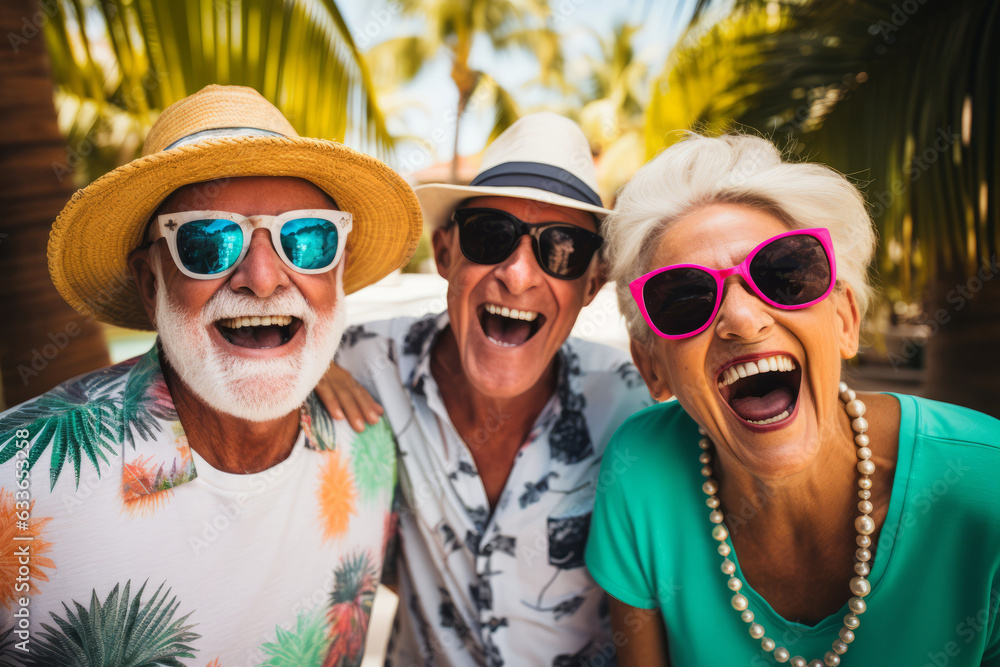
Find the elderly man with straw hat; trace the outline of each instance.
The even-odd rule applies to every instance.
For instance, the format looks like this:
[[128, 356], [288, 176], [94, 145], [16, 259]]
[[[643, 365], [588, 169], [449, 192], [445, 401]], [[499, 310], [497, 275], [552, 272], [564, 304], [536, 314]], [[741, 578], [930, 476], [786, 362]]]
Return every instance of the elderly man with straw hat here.
[[52, 279], [64, 298], [79, 311], [108, 323], [158, 332], [157, 344], [143, 356], [76, 378], [0, 416], [0, 647], [27, 664], [169, 664], [256, 665], [274, 658], [284, 664], [359, 665], [388, 535], [395, 471], [393, 439], [386, 425], [373, 426], [359, 436], [327, 413], [312, 392], [338, 345], [345, 326], [344, 295], [380, 279], [409, 260], [421, 232], [420, 207], [410, 187], [383, 163], [333, 142], [300, 137], [276, 108], [250, 88], [210, 86], [166, 109], [148, 134], [143, 156], [99, 179], [75, 195], [53, 225], [48, 254]]
[[[382, 403], [400, 449], [399, 559], [394, 562], [400, 600], [388, 663], [396, 666], [613, 665], [616, 646], [609, 630], [607, 602], [585, 567], [583, 558], [603, 451], [613, 431], [628, 415], [649, 404], [649, 396], [626, 353], [568, 338], [582, 307], [591, 302], [604, 283], [600, 223], [608, 213], [596, 192], [596, 176], [588, 142], [574, 122], [549, 112], [524, 116], [486, 148], [481, 171], [468, 186], [433, 184], [415, 189], [431, 229], [437, 270], [448, 282], [447, 311], [416, 320], [404, 318], [350, 328], [337, 361]], [[320, 393], [350, 416], [365, 413], [373, 422], [378, 413], [364, 395], [358, 404], [351, 379], [334, 367]], [[611, 469], [636, 465], [625, 457]]]

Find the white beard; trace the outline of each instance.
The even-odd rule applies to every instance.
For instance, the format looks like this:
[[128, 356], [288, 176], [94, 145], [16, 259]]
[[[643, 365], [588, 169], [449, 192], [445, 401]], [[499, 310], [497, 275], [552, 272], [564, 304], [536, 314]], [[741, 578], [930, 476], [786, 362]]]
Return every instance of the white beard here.
[[[254, 422], [271, 421], [298, 410], [325, 373], [338, 347], [347, 324], [342, 283], [338, 280], [337, 306], [331, 315], [318, 316], [294, 285], [266, 299], [236, 293], [226, 287], [220, 288], [205, 305], [201, 313], [191, 313], [180, 308], [171, 300], [159, 271], [154, 268], [157, 277], [156, 326], [166, 359], [187, 387], [205, 403], [217, 411]], [[276, 359], [259, 360], [228, 354], [210, 337], [208, 328], [220, 319], [264, 315], [289, 315], [301, 319], [305, 343], [299, 353]]]

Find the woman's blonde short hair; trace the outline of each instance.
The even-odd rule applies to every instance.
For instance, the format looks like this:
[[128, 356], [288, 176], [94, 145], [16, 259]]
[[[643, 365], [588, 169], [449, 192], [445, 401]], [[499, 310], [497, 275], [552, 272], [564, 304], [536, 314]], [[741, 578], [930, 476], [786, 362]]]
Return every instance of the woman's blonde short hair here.
[[825, 227], [831, 231], [837, 265], [838, 281], [852, 286], [863, 317], [874, 296], [868, 270], [875, 250], [875, 232], [862, 195], [843, 175], [821, 164], [784, 162], [781, 154], [767, 139], [743, 134], [730, 134], [714, 138], [692, 133], [686, 139], [667, 148], [638, 170], [619, 194], [614, 211], [601, 225], [601, 233], [605, 240], [611, 280], [615, 280], [620, 310], [625, 318], [630, 336], [638, 343], [648, 343], [653, 336], [631, 296], [628, 283], [656, 267], [650, 265], [661, 236], [672, 223], [710, 204], [742, 204], [769, 212], [793, 228]]

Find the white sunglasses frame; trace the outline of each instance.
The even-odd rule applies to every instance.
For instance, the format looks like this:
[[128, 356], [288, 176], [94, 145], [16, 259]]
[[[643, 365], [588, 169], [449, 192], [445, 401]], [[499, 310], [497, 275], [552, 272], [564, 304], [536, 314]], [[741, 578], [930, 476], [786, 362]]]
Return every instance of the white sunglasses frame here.
[[[166, 239], [168, 248], [175, 265], [187, 277], [199, 280], [213, 280], [231, 275], [244, 260], [250, 245], [253, 230], [263, 228], [268, 230], [274, 250], [285, 265], [297, 273], [306, 274], [318, 274], [328, 272], [337, 266], [342, 258], [347, 242], [347, 237], [353, 228], [353, 217], [351, 213], [330, 209], [304, 209], [284, 212], [276, 216], [263, 215], [245, 216], [233, 212], [198, 210], [157, 215], [156, 224], [150, 227], [149, 238], [151, 242], [162, 238]], [[225, 271], [209, 274], [194, 273], [183, 266], [177, 251], [177, 232], [187, 222], [206, 219], [222, 219], [237, 223], [243, 231], [243, 247], [235, 263]], [[292, 220], [309, 217], [327, 220], [338, 228], [338, 247], [333, 260], [328, 266], [318, 269], [303, 269], [293, 264], [280, 245], [278, 232], [284, 223]]]

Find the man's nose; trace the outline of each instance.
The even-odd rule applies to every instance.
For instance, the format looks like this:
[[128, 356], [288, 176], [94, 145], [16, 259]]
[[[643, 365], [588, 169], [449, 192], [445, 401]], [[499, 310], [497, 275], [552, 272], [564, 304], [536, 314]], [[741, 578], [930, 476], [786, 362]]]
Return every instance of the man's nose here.
[[525, 292], [537, 285], [543, 280], [542, 272], [535, 255], [532, 236], [525, 234], [519, 238], [517, 245], [512, 253], [494, 269], [495, 275], [507, 288], [511, 293], [517, 295]]
[[291, 282], [288, 268], [277, 254], [271, 242], [268, 229], [255, 229], [252, 234], [250, 245], [244, 258], [230, 278], [230, 287], [235, 291], [248, 290], [260, 298], [266, 298], [273, 294], [279, 287], [288, 287]]

